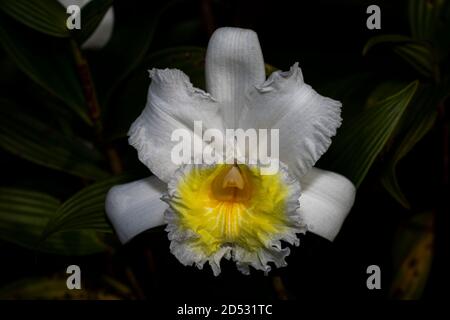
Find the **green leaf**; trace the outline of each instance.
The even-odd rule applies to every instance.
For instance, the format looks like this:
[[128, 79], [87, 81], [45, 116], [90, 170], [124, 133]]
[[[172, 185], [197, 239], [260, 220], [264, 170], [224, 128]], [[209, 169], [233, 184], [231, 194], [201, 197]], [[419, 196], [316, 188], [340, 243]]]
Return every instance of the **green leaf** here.
[[55, 233], [63, 231], [76, 230], [92, 230], [107, 233], [112, 231], [110, 226], [106, 219], [105, 210], [105, 201], [106, 195], [110, 188], [115, 185], [129, 181], [131, 177], [126, 175], [122, 175], [109, 178], [87, 187], [77, 193], [69, 199], [58, 209], [56, 214], [48, 223], [43, 234], [43, 239], [50, 237]]
[[93, 231], [74, 231], [55, 234], [47, 239], [38, 246], [38, 241], [41, 237], [43, 231], [49, 220], [54, 217], [60, 204], [60, 201], [44, 193], [13, 188], [0, 188], [0, 239], [11, 242], [30, 249], [48, 253], [67, 255], [84, 255], [99, 252], [105, 249]]
[[[110, 278], [103, 277], [101, 282], [95, 288], [91, 285], [86, 286], [86, 280], [83, 278], [82, 290], [68, 290], [66, 282], [68, 274], [58, 274], [50, 278], [44, 277], [39, 277], [27, 278], [8, 284], [0, 289], [0, 300], [64, 300], [113, 300], [134, 298], [130, 288], [115, 280], [108, 280]], [[115, 283], [121, 286], [122, 293], [112, 286], [116, 284]], [[116, 282], [111, 284], [112, 281]]]
[[70, 33], [66, 25], [66, 21], [68, 17], [65, 9], [58, 1], [52, 0], [0, 0], [0, 10], [2, 10], [16, 20], [19, 21], [27, 26], [45, 34], [57, 37], [69, 37]]
[[416, 97], [411, 104], [410, 110], [405, 115], [402, 124], [405, 128], [401, 141], [397, 147], [384, 173], [381, 178], [382, 185], [400, 204], [406, 208], [410, 208], [409, 202], [401, 190], [397, 179], [396, 170], [398, 164], [401, 159], [414, 148], [414, 147], [430, 130], [433, 126], [437, 118], [437, 107], [438, 97], [432, 88], [422, 88], [416, 95]]
[[419, 72], [427, 77], [430, 77], [434, 71], [436, 61], [435, 61], [431, 47], [425, 42], [416, 40], [402, 35], [393, 34], [389, 35], [382, 35], [371, 38], [366, 44], [363, 50], [363, 55], [365, 55], [374, 47], [382, 44], [391, 46], [392, 50], [412, 66]]
[[[429, 44], [432, 48], [434, 64], [438, 65], [442, 62], [444, 66], [450, 50], [450, 37], [448, 36], [450, 31], [450, 3], [446, 0], [435, 0], [431, 1], [415, 0], [409, 0], [408, 4], [409, 24], [410, 22], [411, 33], [413, 38]], [[436, 66], [433, 74], [436, 82], [439, 82], [440, 78], [438, 67]]]
[[344, 120], [342, 128], [338, 130], [338, 133], [327, 155], [327, 159], [330, 159], [330, 168], [341, 173], [352, 181], [357, 187], [360, 185], [376, 158], [384, 148], [395, 129], [411, 100], [418, 86], [418, 82], [412, 82], [399, 92], [379, 102], [378, 105], [366, 109], [350, 120]]
[[84, 5], [81, 11], [81, 15], [82, 27], [80, 30], [73, 29], [72, 31], [77, 40], [81, 44], [87, 40], [93, 33], [97, 28], [104, 17], [109, 8], [112, 6], [113, 0], [94, 0]]
[[23, 72], [35, 82], [63, 101], [77, 114], [87, 123], [91, 124], [82, 89], [80, 85], [69, 42], [65, 39], [52, 38], [38, 33], [19, 24], [0, 12], [0, 41], [5, 51]]
[[414, 39], [411, 38], [403, 35], [395, 34], [389, 34], [387, 35], [383, 35], [375, 36], [369, 39], [369, 40], [365, 45], [363, 49], [363, 55], [367, 55], [368, 52], [373, 49], [373, 47], [377, 46], [381, 44], [398, 44], [405, 43], [414, 42]]
[[432, 1], [416, 0], [409, 0], [408, 5], [408, 9], [409, 21], [412, 34], [414, 38], [421, 40], [433, 40], [437, 29], [441, 13], [444, 6], [446, 5], [445, 0], [436, 0]]
[[397, 232], [393, 247], [394, 267], [395, 275], [393, 279], [389, 294], [390, 298], [406, 300], [418, 299], [421, 297], [427, 281], [431, 267], [433, 257], [434, 237], [433, 229], [434, 217], [433, 212], [427, 212], [414, 215], [408, 222], [401, 226]]
[[366, 97], [366, 101], [364, 107], [369, 108], [376, 107], [380, 102], [388, 97], [393, 95], [405, 87], [408, 83], [404, 81], [390, 80], [378, 84], [375, 88], [371, 88], [371, 91], [368, 97]]
[[65, 172], [88, 179], [99, 179], [108, 176], [108, 173], [99, 167], [103, 159], [101, 154], [92, 147], [88, 147], [86, 142], [74, 137], [67, 137], [40, 121], [27, 115], [18, 108], [7, 101], [0, 100], [0, 147], [20, 157], [40, 165]]
[[434, 59], [433, 54], [429, 46], [424, 44], [416, 43], [406, 43], [408, 44], [398, 45], [393, 48], [393, 51], [403, 58], [407, 62], [412, 66], [419, 72], [425, 76], [430, 78], [433, 74], [434, 68]]

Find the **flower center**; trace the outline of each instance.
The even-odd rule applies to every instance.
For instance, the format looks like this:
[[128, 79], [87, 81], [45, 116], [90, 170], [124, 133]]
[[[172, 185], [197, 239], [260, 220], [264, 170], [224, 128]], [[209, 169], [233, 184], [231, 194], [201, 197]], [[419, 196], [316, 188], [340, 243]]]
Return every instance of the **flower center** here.
[[240, 166], [235, 164], [235, 165], [224, 166], [219, 173], [214, 179], [211, 187], [213, 196], [217, 201], [234, 202], [245, 202], [251, 199], [252, 193], [252, 189], [251, 180], [248, 176], [248, 173], [240, 168]]
[[281, 174], [267, 175], [261, 175], [258, 167], [250, 167], [244, 164], [219, 164], [214, 166], [205, 167], [197, 166], [189, 167], [179, 179], [175, 187], [174, 193], [169, 202], [172, 208], [176, 224], [180, 231], [187, 232], [193, 236], [191, 246], [197, 251], [209, 256], [224, 247], [238, 247], [249, 252], [254, 252], [268, 245], [271, 240], [289, 230], [290, 218], [291, 213], [286, 212], [288, 199], [293, 198], [298, 201], [297, 190], [287, 185]]

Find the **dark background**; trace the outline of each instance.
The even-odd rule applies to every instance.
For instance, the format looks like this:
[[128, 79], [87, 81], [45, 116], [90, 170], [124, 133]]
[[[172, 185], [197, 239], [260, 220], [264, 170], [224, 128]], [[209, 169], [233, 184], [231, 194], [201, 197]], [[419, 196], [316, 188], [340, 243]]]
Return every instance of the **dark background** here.
[[[217, 299], [221, 301], [238, 298], [249, 299], [371, 299], [406, 298], [405, 293], [392, 288], [405, 266], [397, 263], [410, 253], [411, 248], [399, 247], [399, 237], [412, 233], [413, 242], [427, 232], [433, 234], [434, 244], [430, 271], [403, 278], [403, 282], [414, 282], [417, 276], [427, 282], [421, 298], [430, 299], [442, 298], [440, 292], [448, 283], [448, 199], [448, 183], [445, 179], [446, 136], [442, 134], [449, 117], [442, 113], [431, 129], [402, 160], [397, 172], [401, 187], [411, 204], [411, 209], [404, 208], [384, 189], [379, 180], [392, 152], [388, 147], [380, 153], [358, 190], [355, 204], [335, 242], [331, 243], [311, 233], [301, 237], [301, 246], [292, 249], [287, 268], [273, 269], [267, 277], [253, 270], [250, 276], [239, 274], [232, 262], [224, 261], [220, 277], [214, 277], [208, 265], [203, 271], [181, 265], [170, 252], [166, 233], [162, 227], [143, 233], [124, 246], [120, 245], [113, 235], [107, 235], [108, 250], [88, 256], [66, 256], [43, 253], [0, 240], [0, 286], [28, 279], [52, 279], [64, 276], [65, 269], [70, 263], [81, 266], [84, 287], [96, 292], [111, 289], [103, 280], [105, 274], [123, 284], [127, 289], [114, 289], [120, 298], [176, 299], [181, 301], [195, 299]], [[146, 51], [147, 55], [165, 48], [180, 46], [196, 46], [206, 48], [210, 34], [216, 27], [233, 26], [254, 29], [258, 34], [266, 63], [286, 71], [294, 62], [299, 61], [306, 82], [319, 92], [344, 102], [344, 120], [352, 107], [362, 109], [372, 91], [383, 81], [430, 81], [387, 48], [375, 49], [365, 56], [361, 53], [369, 38], [382, 34], [410, 34], [407, 11], [407, 1], [358, 1], [354, 0], [284, 1], [179, 1], [163, 14], [156, 27], [153, 40]], [[66, 199], [87, 184], [72, 175], [40, 166], [4, 150], [0, 150], [1, 186], [18, 186], [48, 192], [60, 199]], [[126, 129], [144, 106], [149, 79], [145, 80], [145, 71], [153, 66], [145, 63], [136, 66], [126, 79], [143, 79], [140, 88], [123, 81], [113, 95], [111, 111], [123, 104], [125, 119], [108, 110], [110, 122], [104, 124], [105, 132], [114, 132], [118, 119], [124, 122], [120, 125]], [[45, 122], [48, 109], [38, 107], [40, 103], [29, 92], [35, 90], [35, 86], [0, 46], [1, 68], [0, 96], [11, 98]], [[134, 171], [139, 178], [149, 175], [147, 169], [139, 163], [133, 149], [127, 145], [125, 136], [110, 142], [118, 151], [126, 171]], [[114, 6], [139, 6], [135, 19], [144, 19], [166, 4], [161, 1], [115, 1]], [[366, 7], [377, 3], [381, 9], [381, 30], [367, 30], [366, 25]], [[377, 265], [381, 268], [382, 290], [368, 290], [366, 286], [368, 265]], [[97, 52], [85, 52], [95, 81], [101, 82], [102, 74], [95, 61], [109, 58]], [[81, 137], [88, 138], [91, 133], [81, 125], [74, 124]], [[8, 298], [26, 298], [17, 286]], [[426, 212], [425, 226], [410, 221]], [[330, 160], [324, 157], [317, 165], [330, 170]], [[448, 74], [448, 58], [442, 62], [443, 75]], [[347, 81], [352, 75], [362, 75], [361, 81]], [[80, 298], [103, 298], [97, 292]], [[113, 69], [117, 63], [112, 58], [109, 64]], [[57, 298], [74, 298], [70, 293]], [[425, 263], [419, 254], [417, 264]], [[1, 12], [3, 19], [12, 19]], [[442, 102], [444, 111], [448, 102]]]

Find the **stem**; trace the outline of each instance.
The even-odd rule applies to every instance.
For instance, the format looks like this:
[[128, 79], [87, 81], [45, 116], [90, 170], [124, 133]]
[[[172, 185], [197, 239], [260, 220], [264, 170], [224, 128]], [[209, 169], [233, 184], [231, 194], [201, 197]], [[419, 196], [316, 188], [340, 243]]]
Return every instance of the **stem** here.
[[135, 294], [137, 298], [141, 300], [145, 299], [145, 295], [136, 278], [133, 272], [130, 268], [126, 268], [125, 270], [125, 274], [129, 283]]
[[96, 127], [98, 126], [101, 131], [100, 108], [96, 94], [95, 88], [92, 79], [90, 70], [87, 61], [80, 50], [77, 44], [74, 40], [70, 40], [74, 58], [77, 70], [79, 76], [83, 91], [86, 103], [88, 107], [90, 117]]
[[272, 279], [272, 284], [274, 288], [276, 294], [279, 300], [288, 300], [289, 298], [289, 296], [286, 289], [282, 279], [280, 276], [274, 276]]
[[123, 168], [121, 160], [118, 153], [116, 149], [111, 146], [110, 146], [106, 148], [106, 153], [109, 160], [110, 166], [111, 169], [114, 174], [119, 174], [123, 172]]
[[119, 174], [123, 172], [123, 166], [117, 151], [111, 146], [105, 146], [103, 135], [103, 128], [101, 120], [101, 109], [98, 101], [94, 84], [91, 74], [89, 66], [86, 59], [75, 41], [71, 40], [70, 42], [79, 78], [83, 91], [85, 101], [89, 111], [89, 115], [94, 126], [95, 136], [98, 143], [104, 149], [110, 165], [111, 171], [115, 174]]

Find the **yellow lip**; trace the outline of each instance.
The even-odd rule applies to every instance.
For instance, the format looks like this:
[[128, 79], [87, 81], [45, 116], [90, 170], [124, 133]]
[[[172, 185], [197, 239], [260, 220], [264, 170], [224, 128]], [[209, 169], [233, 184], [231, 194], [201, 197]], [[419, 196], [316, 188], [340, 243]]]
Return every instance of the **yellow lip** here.
[[220, 164], [211, 167], [195, 168], [179, 181], [177, 187], [177, 196], [170, 199], [169, 203], [178, 217], [179, 228], [185, 231], [189, 230], [197, 236], [192, 239], [191, 247], [202, 252], [206, 256], [213, 254], [224, 246], [238, 246], [252, 252], [262, 249], [275, 237], [284, 232], [285, 228], [289, 223], [286, 211], [286, 200], [289, 192], [280, 175], [260, 175], [258, 168], [244, 165], [234, 165]]

